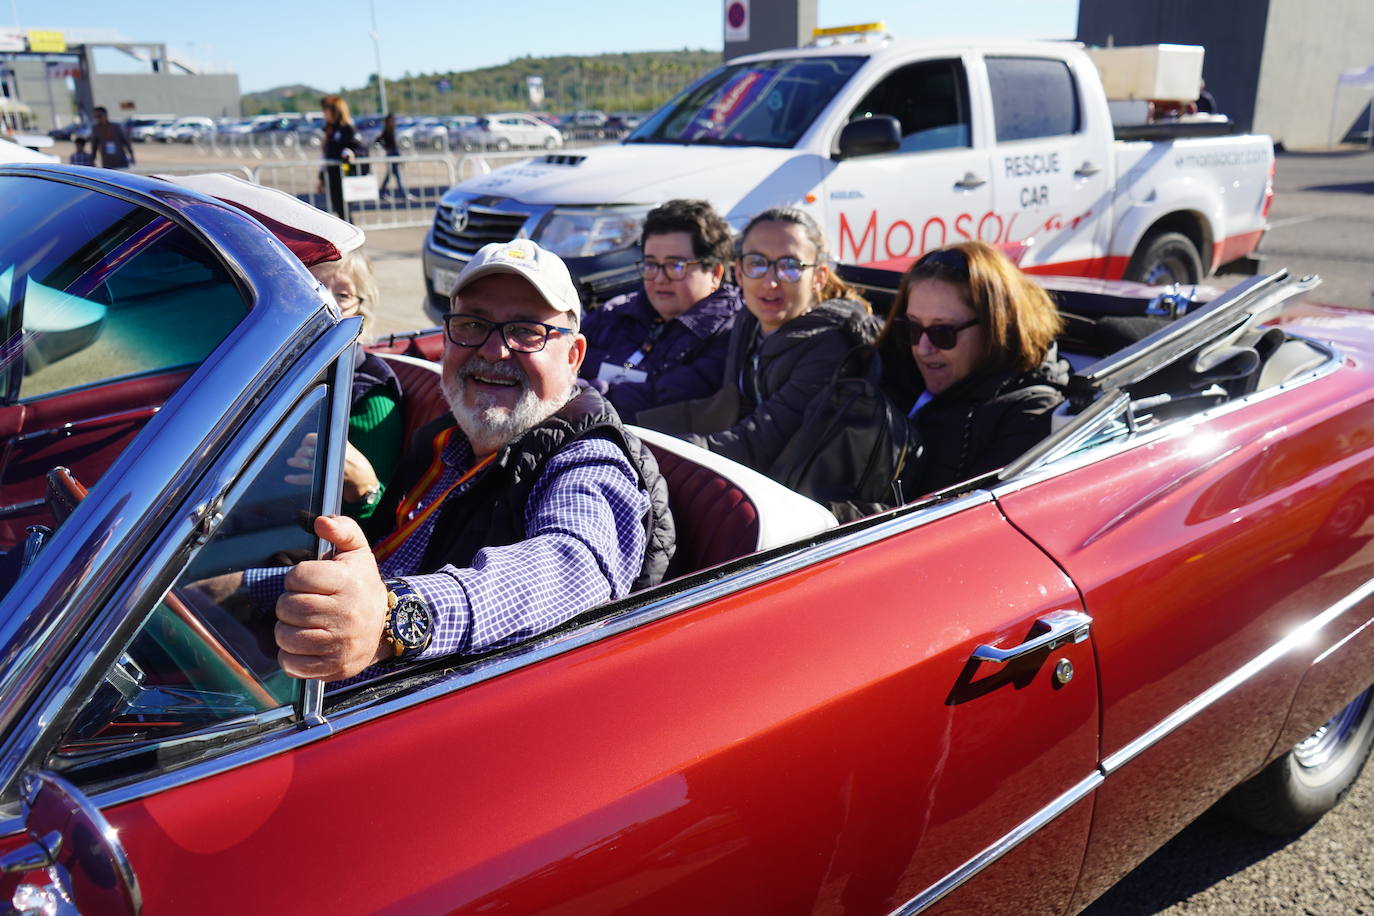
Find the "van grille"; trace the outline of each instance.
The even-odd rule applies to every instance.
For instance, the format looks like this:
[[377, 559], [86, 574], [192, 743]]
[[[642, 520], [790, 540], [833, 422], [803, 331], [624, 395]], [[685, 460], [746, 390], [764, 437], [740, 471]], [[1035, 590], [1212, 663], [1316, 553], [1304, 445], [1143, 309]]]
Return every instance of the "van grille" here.
[[[517, 237], [530, 214], [493, 209], [473, 204], [459, 205], [442, 204], [437, 208], [434, 226], [434, 236], [436, 243], [456, 253], [469, 257], [484, 245], [494, 242], [505, 242]], [[466, 212], [465, 224], [461, 230], [455, 228], [454, 220], [460, 205]]]

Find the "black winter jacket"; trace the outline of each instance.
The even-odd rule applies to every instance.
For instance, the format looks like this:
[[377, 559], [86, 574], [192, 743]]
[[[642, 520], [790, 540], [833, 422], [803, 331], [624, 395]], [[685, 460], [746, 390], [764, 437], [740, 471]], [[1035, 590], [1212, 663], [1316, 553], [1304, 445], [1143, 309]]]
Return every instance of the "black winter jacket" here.
[[637, 367], [648, 375], [644, 382], [592, 382], [611, 401], [624, 422], [635, 423], [639, 412], [656, 406], [710, 396], [720, 387], [732, 325], [744, 308], [739, 289], [727, 283], [676, 318], [664, 323], [642, 289], [611, 300], [586, 316], [580, 329], [589, 342], [580, 374], [590, 381], [595, 380], [604, 362], [619, 366], [645, 345], [651, 347]]
[[[722, 388], [713, 396], [641, 412], [637, 417], [638, 423], [675, 435], [767, 474], [788, 442], [800, 427], [806, 407], [834, 376], [855, 346], [874, 342], [881, 323], [860, 303], [843, 298], [823, 302], [808, 312], [788, 322], [766, 337], [758, 338], [759, 323], [748, 310], [739, 312], [731, 335]], [[758, 359], [755, 371], [753, 356], [757, 347]]]
[[[1072, 370], [1068, 362], [1059, 358], [1053, 345], [1040, 366], [1028, 372], [1019, 373], [997, 370], [974, 373], [931, 399], [913, 418], [922, 449], [919, 457], [908, 461], [901, 476], [903, 494], [907, 500], [943, 488], [1007, 464], [1049, 434], [1052, 410], [1061, 402]], [[896, 402], [908, 411], [914, 402], [910, 395], [890, 392]]]
[[[447, 563], [460, 568], [470, 566], [478, 551], [485, 547], [507, 545], [524, 539], [526, 501], [547, 460], [577, 439], [596, 436], [617, 444], [639, 473], [640, 485], [650, 496], [650, 510], [645, 520], [647, 554], [633, 587], [636, 591], [662, 581], [675, 547], [675, 530], [668, 504], [668, 491], [651, 451], [622, 426], [613, 408], [594, 390], [580, 384], [579, 393], [551, 417], [506, 445], [466, 491], [449, 498], [440, 510], [421, 566], [424, 571], [434, 571]], [[420, 479], [434, 458], [433, 441], [442, 429], [455, 425], [452, 415], [444, 415], [418, 431], [386, 489], [384, 498], [364, 528], [370, 543], [376, 544], [391, 531], [400, 501]]]

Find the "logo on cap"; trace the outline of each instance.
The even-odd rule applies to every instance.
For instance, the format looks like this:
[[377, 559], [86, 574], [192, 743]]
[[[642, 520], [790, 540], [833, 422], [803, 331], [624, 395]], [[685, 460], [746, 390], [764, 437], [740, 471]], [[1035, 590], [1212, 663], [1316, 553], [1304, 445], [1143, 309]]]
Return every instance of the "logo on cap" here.
[[527, 258], [527, 255], [525, 251], [521, 249], [512, 247], [506, 249], [502, 252], [502, 256], [512, 258], [523, 260]]

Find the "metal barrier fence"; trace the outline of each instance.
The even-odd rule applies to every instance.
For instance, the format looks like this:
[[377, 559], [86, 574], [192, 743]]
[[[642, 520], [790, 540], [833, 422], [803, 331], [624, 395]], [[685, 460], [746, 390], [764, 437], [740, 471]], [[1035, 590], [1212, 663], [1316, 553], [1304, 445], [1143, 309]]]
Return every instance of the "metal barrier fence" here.
[[280, 189], [327, 211], [336, 213], [363, 229], [426, 227], [433, 221], [435, 209], [441, 196], [458, 181], [453, 158], [443, 155], [413, 155], [396, 157], [372, 157], [355, 160], [347, 175], [340, 174], [336, 183], [327, 170], [340, 167], [341, 163], [316, 160], [309, 162], [266, 162], [252, 169], [251, 178], [259, 184]]

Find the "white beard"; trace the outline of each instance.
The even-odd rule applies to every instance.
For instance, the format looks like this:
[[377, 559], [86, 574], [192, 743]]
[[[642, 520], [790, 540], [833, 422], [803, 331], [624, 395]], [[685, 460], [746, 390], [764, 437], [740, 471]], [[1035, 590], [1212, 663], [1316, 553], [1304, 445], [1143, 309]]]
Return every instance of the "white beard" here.
[[[456, 421], [476, 452], [482, 453], [495, 451], [518, 436], [541, 423], [565, 404], [568, 396], [546, 401], [538, 398], [530, 387], [523, 369], [515, 362], [490, 363], [475, 354], [452, 375], [445, 371], [441, 376], [441, 389]], [[476, 392], [471, 407], [464, 400], [467, 378], [476, 374], [515, 380], [520, 391], [514, 407], [501, 406], [488, 392]]]

